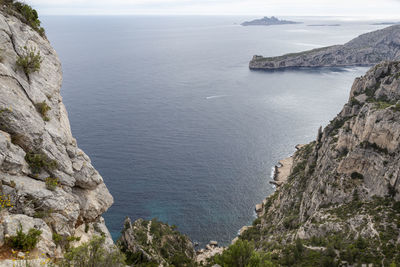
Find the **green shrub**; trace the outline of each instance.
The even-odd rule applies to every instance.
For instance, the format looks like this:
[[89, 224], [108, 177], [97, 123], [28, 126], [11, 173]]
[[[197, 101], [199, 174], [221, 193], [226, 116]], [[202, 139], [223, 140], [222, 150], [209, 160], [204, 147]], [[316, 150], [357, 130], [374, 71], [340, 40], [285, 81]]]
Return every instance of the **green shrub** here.
[[10, 236], [7, 240], [8, 243], [12, 248], [24, 251], [26, 251], [34, 249], [39, 241], [39, 238], [42, 232], [42, 231], [33, 228], [29, 229], [28, 233], [26, 234], [23, 232], [22, 225], [20, 224], [15, 236]]
[[57, 187], [59, 184], [59, 180], [58, 178], [48, 177], [45, 180], [45, 182], [46, 188], [52, 191], [55, 191]]
[[312, 236], [311, 240], [310, 241], [311, 245], [314, 246], [326, 246], [326, 239], [324, 237], [316, 236]]
[[105, 241], [105, 237], [94, 236], [92, 240], [78, 247], [69, 249], [69, 252], [65, 253], [64, 258], [60, 263], [59, 266], [64, 267], [120, 267], [125, 266], [125, 256], [117, 249], [109, 251], [104, 245]]
[[52, 238], [56, 245], [58, 245], [63, 249], [69, 250], [71, 242], [80, 241], [80, 237], [70, 236], [63, 236], [58, 234], [54, 232], [53, 231]]
[[18, 67], [22, 68], [22, 69], [25, 73], [27, 76], [32, 73], [39, 71], [41, 64], [43, 60], [40, 54], [40, 50], [36, 52], [36, 48], [29, 48], [26, 46], [24, 46], [24, 51], [22, 56], [18, 56], [18, 58], [16, 63]]
[[18, 16], [22, 21], [30, 26], [42, 36], [45, 36], [45, 31], [42, 26], [41, 28], [41, 23], [38, 17], [38, 15], [37, 11], [28, 5], [24, 3], [18, 1], [12, 0], [0, 0], [0, 4], [6, 6], [6, 8], [7, 12], [13, 15], [14, 11], [15, 12], [21, 16]]
[[396, 112], [400, 112], [400, 104], [399, 103], [397, 104], [391, 108], [392, 110]]
[[3, 54], [4, 50], [2, 49], [0, 49], [0, 62], [3, 62], [4, 58]]
[[368, 244], [365, 239], [363, 239], [360, 235], [357, 239], [355, 244], [358, 249], [363, 249], [367, 248]]
[[244, 240], [252, 241], [257, 242], [261, 240], [262, 234], [259, 228], [254, 226], [246, 229], [240, 236], [241, 239]]
[[340, 119], [336, 118], [337, 119], [332, 120], [328, 126], [329, 128], [330, 126], [329, 134], [331, 135], [335, 135], [337, 132], [345, 123], [349, 118], [344, 118]]
[[10, 183], [10, 187], [12, 188], [16, 188], [16, 184], [15, 181], [11, 180]]
[[305, 170], [307, 164], [307, 160], [304, 160], [299, 163], [293, 168], [292, 175], [294, 175], [298, 173], [300, 173], [300, 172]]
[[393, 207], [394, 210], [400, 214], [400, 201], [396, 201], [398, 202], [394, 202]]
[[360, 143], [360, 146], [365, 149], [371, 149], [375, 150], [375, 151], [380, 153], [389, 154], [389, 150], [388, 152], [387, 148], [383, 148], [378, 145], [375, 143], [371, 143], [368, 141], [362, 141], [364, 142]]
[[361, 104], [356, 98], [352, 97], [350, 101], [351, 106], [357, 105], [360, 106]]
[[357, 172], [353, 172], [351, 175], [351, 178], [354, 179], [362, 179], [360, 180], [364, 179], [363, 175]]
[[47, 217], [51, 215], [54, 211], [55, 210], [50, 209], [46, 209], [44, 210], [39, 210], [35, 211], [34, 215], [32, 216], [35, 218], [40, 218], [42, 219]]
[[49, 159], [46, 155], [42, 153], [38, 153], [28, 152], [25, 157], [26, 162], [28, 163], [33, 173], [36, 174], [40, 173], [42, 169], [48, 170], [52, 170], [56, 168], [58, 163], [54, 160]]
[[298, 215], [294, 215], [289, 215], [284, 218], [283, 223], [284, 227], [287, 229], [294, 229], [298, 228]]
[[389, 102], [379, 101], [375, 103], [375, 107], [378, 109], [385, 109], [393, 105], [394, 104], [392, 104]]
[[43, 120], [48, 121], [50, 120], [48, 116], [47, 117], [47, 112], [51, 110], [51, 107], [47, 105], [47, 104], [44, 100], [43, 102], [35, 104], [35, 106], [37, 110], [41, 115], [43, 119]]
[[28, 142], [27, 137], [22, 134], [16, 133], [11, 135], [11, 142], [15, 145], [19, 146], [24, 149], [25, 148], [27, 148], [27, 144]]
[[215, 263], [220, 265], [223, 267], [254, 267], [252, 266], [262, 267], [275, 266], [271, 261], [269, 256], [263, 253], [255, 251], [253, 244], [252, 244], [247, 241], [243, 241], [239, 239], [236, 243], [232, 245], [220, 255], [216, 255], [214, 258]]

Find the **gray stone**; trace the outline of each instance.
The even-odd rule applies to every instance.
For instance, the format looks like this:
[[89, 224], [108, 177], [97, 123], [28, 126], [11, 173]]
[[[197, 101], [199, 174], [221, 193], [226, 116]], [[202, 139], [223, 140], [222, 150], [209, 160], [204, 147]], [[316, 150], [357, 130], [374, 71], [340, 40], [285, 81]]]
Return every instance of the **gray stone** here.
[[211, 246], [218, 246], [218, 242], [216, 241], [210, 241], [209, 244]]

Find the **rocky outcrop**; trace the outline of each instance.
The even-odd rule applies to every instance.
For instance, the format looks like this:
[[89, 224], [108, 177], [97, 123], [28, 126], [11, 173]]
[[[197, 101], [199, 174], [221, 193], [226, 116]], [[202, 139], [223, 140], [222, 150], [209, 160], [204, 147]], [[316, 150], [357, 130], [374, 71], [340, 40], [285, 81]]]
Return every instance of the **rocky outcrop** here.
[[226, 248], [218, 246], [218, 242], [214, 241], [210, 241], [209, 244], [206, 245], [206, 247], [197, 251], [196, 260], [197, 263], [203, 265], [207, 265], [208, 260], [216, 255], [221, 254], [223, 253]]
[[[61, 65], [57, 55], [47, 39], [17, 18], [0, 11], [0, 45], [1, 51], [0, 76], [0, 192], [2, 199], [10, 199], [10, 206], [3, 207], [0, 216], [0, 243], [4, 245], [4, 235], [13, 236], [21, 222], [24, 233], [33, 227], [43, 231], [37, 248], [49, 257], [60, 257], [63, 251], [52, 239], [53, 234], [69, 237], [73, 236], [80, 237], [82, 242], [89, 239], [94, 233], [103, 233], [107, 238], [109, 243], [113, 244], [101, 215], [113, 204], [113, 199], [106, 187], [101, 176], [92, 165], [90, 159], [78, 146], [72, 135], [67, 113], [60, 94], [62, 79]], [[42, 60], [39, 71], [28, 74], [16, 64], [17, 59], [25, 54], [26, 50], [39, 52]], [[53, 187], [49, 184], [53, 180]]]
[[352, 87], [349, 99], [341, 111], [323, 131], [319, 130], [316, 141], [300, 148], [293, 156], [293, 164], [286, 182], [279, 187], [276, 192], [265, 201], [263, 213], [240, 238], [255, 241], [257, 249], [272, 252], [280, 265], [290, 265], [307, 266], [312, 263], [325, 261], [341, 265], [366, 264], [371, 263], [377, 266], [387, 266], [393, 262], [400, 263], [399, 251], [400, 247], [400, 169], [399, 165], [400, 155], [400, 62], [383, 62], [372, 68], [363, 76], [356, 79]]
[[127, 262], [132, 266], [136, 266], [142, 264], [149, 266], [157, 265], [158, 266], [192, 266], [195, 260], [195, 253], [193, 244], [188, 237], [176, 231], [175, 227], [172, 227], [155, 219], [148, 221], [142, 219], [138, 219], [133, 224], [130, 219], [126, 218], [121, 236], [117, 243], [118, 245], [127, 257]]
[[364, 34], [343, 45], [338, 45], [310, 50], [304, 52], [287, 54], [282, 56], [272, 57], [254, 56], [249, 65], [249, 69], [271, 70], [306, 67], [333, 67], [356, 66], [371, 66], [385, 60], [400, 60], [400, 25], [395, 25], [390, 27], [380, 30]]

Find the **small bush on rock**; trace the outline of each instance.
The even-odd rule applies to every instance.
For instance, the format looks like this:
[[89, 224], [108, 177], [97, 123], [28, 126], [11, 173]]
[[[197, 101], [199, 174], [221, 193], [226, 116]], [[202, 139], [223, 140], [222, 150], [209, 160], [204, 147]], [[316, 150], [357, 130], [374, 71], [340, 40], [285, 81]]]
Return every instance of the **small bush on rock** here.
[[18, 133], [16, 133], [11, 135], [11, 142], [15, 145], [19, 146], [24, 149], [25, 149], [29, 146], [27, 146], [28, 141], [27, 137], [22, 134]]
[[42, 169], [51, 170], [55, 169], [57, 166], [57, 162], [48, 158], [45, 154], [41, 153], [36, 153], [30, 152], [26, 154], [25, 159], [26, 161], [29, 165], [33, 173], [36, 174], [41, 173]]
[[48, 121], [50, 120], [48, 116], [47, 117], [47, 112], [51, 110], [51, 107], [47, 105], [47, 104], [44, 100], [43, 102], [35, 104], [35, 106], [37, 110], [41, 115], [44, 121]]
[[353, 172], [351, 175], [351, 178], [354, 179], [358, 179], [362, 180], [364, 178], [363, 175], [357, 172]]
[[45, 180], [46, 188], [52, 191], [55, 191], [57, 187], [59, 184], [59, 180], [58, 178], [48, 177]]
[[22, 225], [20, 224], [15, 236], [12, 236], [7, 239], [9, 246], [15, 249], [26, 251], [34, 249], [39, 241], [39, 238], [42, 232], [42, 231], [33, 228], [29, 229], [28, 233], [26, 234], [23, 232]]
[[71, 242], [80, 241], [80, 237], [70, 236], [63, 236], [56, 233], [53, 233], [52, 236], [53, 241], [63, 249], [69, 250]]
[[35, 211], [34, 215], [32, 216], [35, 218], [45, 219], [46, 218], [50, 216], [54, 211], [53, 209], [42, 209], [44, 210], [39, 210]]
[[16, 63], [18, 67], [22, 68], [22, 69], [25, 73], [27, 76], [32, 73], [39, 71], [41, 64], [43, 60], [41, 56], [39, 51], [36, 52], [36, 49], [31, 47], [31, 48], [26, 47], [28, 46], [24, 46], [24, 52], [22, 56], [19, 56]]

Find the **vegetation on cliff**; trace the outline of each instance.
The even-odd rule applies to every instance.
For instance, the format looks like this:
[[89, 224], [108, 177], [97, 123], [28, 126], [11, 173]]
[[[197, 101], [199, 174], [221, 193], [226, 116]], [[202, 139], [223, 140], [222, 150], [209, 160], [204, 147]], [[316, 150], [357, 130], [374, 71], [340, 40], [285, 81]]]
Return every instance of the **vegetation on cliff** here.
[[27, 76], [32, 73], [39, 71], [40, 67], [41, 64], [43, 60], [41, 56], [39, 51], [38, 50], [37, 52], [35, 48], [29, 48], [26, 46], [24, 46], [24, 54], [18, 57], [17, 61], [16, 62], [17, 66], [21, 68]]
[[63, 259], [56, 264], [61, 267], [121, 267], [126, 266], [125, 261], [125, 257], [118, 249], [114, 249], [110, 248], [105, 245], [105, 237], [95, 236], [90, 241], [83, 244], [77, 247], [71, 249], [65, 254]]
[[177, 231], [175, 226], [170, 226], [155, 219], [148, 221], [140, 219], [132, 223], [128, 217], [124, 223], [124, 228], [121, 236], [117, 243], [117, 244], [126, 255], [127, 259], [127, 263], [133, 266], [158, 266], [161, 264], [165, 266], [195, 266], [195, 252], [192, 243], [187, 236], [183, 235]]
[[18, 16], [22, 21], [30, 26], [42, 36], [46, 35], [45, 34], [45, 31], [43, 27], [41, 27], [41, 23], [39, 19], [37, 11], [30, 6], [22, 2], [13, 0], [0, 0], [0, 4], [1, 8], [5, 10], [9, 14]]
[[269, 255], [263, 252], [255, 251], [253, 243], [248, 241], [239, 239], [232, 245], [221, 254], [214, 257], [212, 261], [219, 265], [223, 267], [269, 267], [274, 266]]

